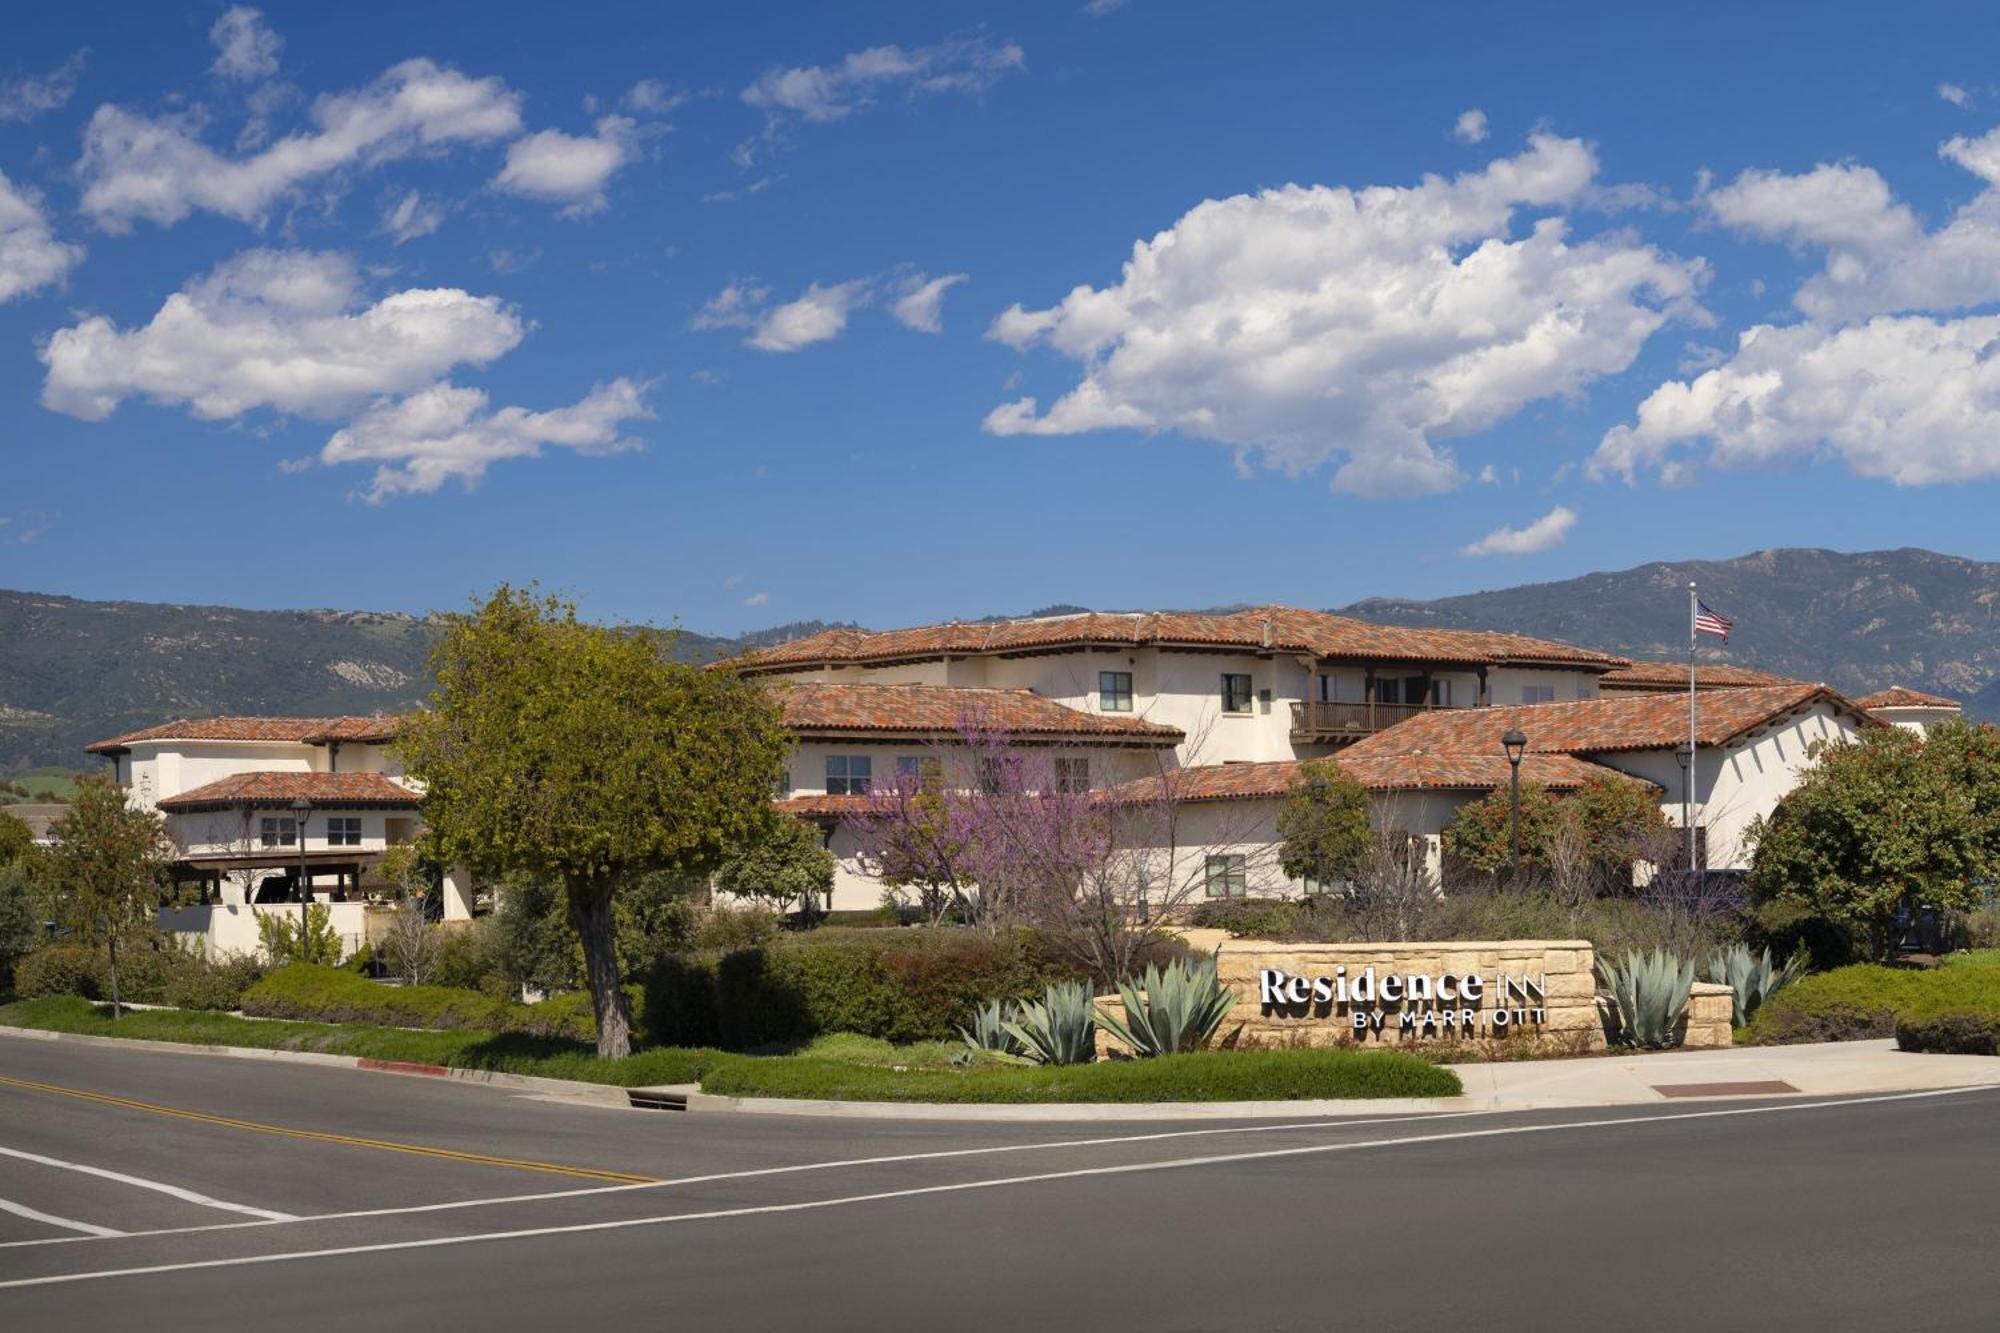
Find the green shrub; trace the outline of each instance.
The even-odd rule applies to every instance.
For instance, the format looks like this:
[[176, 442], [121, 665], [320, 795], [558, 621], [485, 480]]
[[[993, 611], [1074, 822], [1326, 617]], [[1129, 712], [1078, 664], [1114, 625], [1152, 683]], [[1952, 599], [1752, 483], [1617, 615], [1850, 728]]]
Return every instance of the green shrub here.
[[1300, 905], [1286, 900], [1263, 899], [1203, 901], [1190, 912], [1190, 924], [1198, 928], [1223, 929], [1236, 938], [1265, 939], [1289, 939], [1301, 919]]
[[718, 1045], [735, 1051], [794, 1045], [824, 1033], [849, 1032], [899, 1042], [956, 1040], [958, 1026], [975, 1006], [987, 998], [1029, 995], [1055, 972], [1026, 933], [991, 935], [971, 930], [947, 928], [899, 931], [828, 929], [782, 937], [763, 947], [664, 958], [648, 975], [646, 1024], [655, 1041], [676, 1045]]
[[193, 954], [184, 954], [170, 969], [158, 1002], [183, 1009], [225, 1011], [240, 1008], [244, 994], [264, 976], [266, 968], [255, 956], [234, 955], [213, 963]]
[[[516, 1006], [507, 1022], [508, 1030], [532, 1036], [557, 1038], [594, 1043], [596, 1039], [596, 1023], [591, 995], [586, 991], [575, 991], [552, 997], [529, 1006]], [[648, 1012], [644, 987], [636, 982], [623, 986], [634, 1021], [634, 1040], [641, 1043], [647, 1039], [645, 1016]]]
[[1753, 1040], [1766, 1043], [1867, 1039], [1895, 1036], [1901, 1020], [1932, 1018], [1957, 1011], [1977, 1013], [2000, 1012], [2000, 967], [1986, 965], [1980, 955], [1969, 955], [1967, 960], [1923, 971], [1860, 963], [1802, 979], [1766, 1003], [1752, 1024]]
[[1915, 1052], [2000, 1056], [2000, 1008], [1976, 1011], [1956, 1009], [1936, 1013], [1901, 1017], [1896, 1024], [1895, 1035], [1899, 1049]]
[[1049, 1065], [1088, 1064], [1096, 1059], [1095, 1034], [1097, 1013], [1089, 985], [1080, 980], [1050, 983], [1040, 998], [1021, 1002], [1014, 1019], [1004, 1024], [1007, 1031], [1021, 1044], [1025, 1057], [1035, 1063]]
[[15, 966], [15, 987], [17, 995], [24, 999], [48, 996], [73, 995], [91, 999], [101, 998], [101, 984], [106, 965], [102, 951], [79, 943], [58, 943], [45, 946], [22, 957]]
[[1008, 1023], [1018, 1021], [1018, 1009], [1014, 1001], [996, 999], [976, 1007], [973, 1012], [971, 1026], [959, 1028], [960, 1034], [966, 1046], [976, 1053], [993, 1053], [1011, 1056], [1022, 1056], [1025, 1052], [1021, 1044], [1008, 1029]]
[[242, 1008], [247, 1015], [341, 1023], [366, 1023], [408, 1028], [504, 1030], [511, 1016], [509, 1005], [478, 992], [442, 986], [387, 986], [336, 968], [294, 965], [272, 971], [244, 994]]
[[1782, 966], [1774, 967], [1771, 951], [1767, 948], [1759, 955], [1752, 952], [1748, 945], [1739, 944], [1731, 948], [1712, 951], [1704, 966], [1704, 977], [1708, 982], [1730, 986], [1732, 991], [1732, 1026], [1740, 1028], [1746, 1026], [1763, 1003], [1804, 975], [1809, 962], [1804, 951], [1794, 953]]
[[500, 963], [500, 951], [490, 917], [480, 920], [446, 927], [429, 983], [433, 987], [480, 991], [495, 999], [518, 996]]

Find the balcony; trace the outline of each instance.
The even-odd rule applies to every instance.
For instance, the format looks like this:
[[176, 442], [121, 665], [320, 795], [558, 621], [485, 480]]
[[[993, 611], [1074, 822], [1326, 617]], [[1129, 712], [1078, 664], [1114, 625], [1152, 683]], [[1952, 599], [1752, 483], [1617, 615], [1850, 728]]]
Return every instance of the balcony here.
[[1337, 744], [1361, 739], [1422, 713], [1460, 706], [1372, 702], [1294, 702], [1290, 705], [1292, 712], [1291, 739], [1296, 743]]

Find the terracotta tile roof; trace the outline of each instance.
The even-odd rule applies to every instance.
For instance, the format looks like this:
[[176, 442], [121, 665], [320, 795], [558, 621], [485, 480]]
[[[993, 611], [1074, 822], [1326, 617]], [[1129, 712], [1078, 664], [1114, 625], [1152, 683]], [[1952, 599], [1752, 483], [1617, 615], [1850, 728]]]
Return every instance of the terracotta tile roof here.
[[87, 753], [114, 753], [128, 748], [132, 743], [160, 740], [262, 741], [322, 744], [329, 742], [381, 743], [393, 738], [402, 718], [398, 715], [295, 717], [224, 716], [199, 719], [180, 718], [87, 745]]
[[[1685, 692], [1688, 684], [1688, 665], [1684, 662], [1662, 662], [1636, 661], [1629, 665], [1607, 673], [1599, 678], [1600, 689], [1608, 692], [1616, 690], [1676, 689]], [[1736, 688], [1751, 686], [1796, 684], [1802, 683], [1788, 677], [1752, 668], [1727, 664], [1699, 664], [1695, 670], [1698, 689]]]
[[[1675, 749], [1687, 740], [1688, 727], [1686, 696], [1670, 693], [1631, 693], [1584, 701], [1487, 708], [1443, 709], [1424, 712], [1355, 743], [1342, 756], [1361, 758], [1398, 755], [1502, 755], [1501, 736], [1516, 727], [1527, 736], [1530, 753], [1590, 754], [1647, 749]], [[1845, 698], [1824, 685], [1798, 684], [1719, 690], [1702, 695], [1698, 712], [1698, 742], [1705, 746], [1718, 746], [1794, 711], [1825, 702], [1864, 726], [1882, 725]]]
[[[1507, 786], [1511, 769], [1503, 754], [1437, 754], [1355, 757], [1351, 750], [1334, 756], [1332, 762], [1371, 791], [1457, 791], [1484, 792]], [[1106, 799], [1138, 802], [1159, 799], [1163, 783], [1170, 784], [1176, 800], [1195, 801], [1278, 798], [1284, 796], [1298, 779], [1306, 761], [1287, 761], [1189, 766], [1160, 777], [1140, 779], [1109, 790]], [[1574, 790], [1594, 779], [1636, 783], [1657, 791], [1655, 785], [1566, 754], [1531, 754], [1523, 757], [1521, 780], [1558, 791]]]
[[1854, 702], [1863, 709], [1908, 708], [1959, 709], [1963, 706], [1956, 700], [1915, 690], [1904, 686], [1893, 686], [1861, 697]]
[[872, 808], [877, 798], [867, 795], [804, 794], [773, 801], [774, 809], [799, 816], [837, 816]]
[[1340, 659], [1497, 665], [1511, 662], [1555, 663], [1606, 671], [1626, 664], [1623, 658], [1565, 644], [1497, 631], [1428, 629], [1378, 624], [1326, 613], [1274, 605], [1228, 613], [1088, 613], [1017, 620], [944, 624], [881, 632], [840, 628], [752, 652], [718, 665], [753, 671], [797, 669], [828, 663], [875, 663], [952, 655], [1015, 654], [1091, 645], [1114, 647], [1169, 646], [1232, 648]]
[[781, 699], [785, 725], [802, 735], [874, 733], [952, 737], [968, 725], [999, 730], [1021, 738], [1056, 737], [1078, 742], [1105, 742], [1161, 746], [1177, 744], [1185, 738], [1182, 730], [1130, 716], [1097, 714], [1065, 706], [1022, 689], [988, 689], [950, 686], [853, 684], [802, 681], [778, 683], [771, 686]]
[[264, 807], [285, 807], [302, 797], [324, 808], [396, 807], [413, 809], [421, 803], [418, 794], [382, 775], [371, 773], [289, 772], [255, 771], [232, 775], [157, 802], [160, 809], [172, 813], [225, 808], [247, 804]]

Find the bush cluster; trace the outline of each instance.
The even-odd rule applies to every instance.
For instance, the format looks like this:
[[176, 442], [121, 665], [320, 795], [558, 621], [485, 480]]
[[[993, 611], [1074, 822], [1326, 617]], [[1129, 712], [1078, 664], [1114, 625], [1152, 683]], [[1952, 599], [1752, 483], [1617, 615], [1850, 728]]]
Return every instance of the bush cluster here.
[[798, 1043], [823, 1033], [845, 1031], [897, 1042], [951, 1039], [981, 1001], [994, 996], [1019, 997], [1034, 991], [1060, 971], [1026, 932], [993, 935], [963, 930], [847, 930], [830, 928], [746, 949], [662, 958], [647, 978], [645, 1026], [659, 1043], [747, 1050]]
[[[246, 991], [264, 975], [264, 966], [254, 958], [240, 955], [212, 963], [200, 955], [168, 945], [156, 948], [142, 945], [121, 951], [119, 973], [121, 999], [132, 1003], [166, 1005], [187, 1009], [228, 1011], [238, 1008]], [[102, 1001], [111, 998], [105, 950], [68, 941], [45, 946], [19, 959], [15, 969], [15, 991], [22, 999], [69, 994]]]
[[[242, 1008], [250, 1016], [335, 1023], [356, 1023], [398, 1028], [505, 1033], [580, 1041], [594, 1041], [596, 1029], [591, 1000], [587, 992], [566, 993], [532, 1005], [515, 1004], [477, 990], [443, 985], [391, 986], [372, 981], [343, 968], [292, 965], [272, 972], [245, 994]], [[636, 985], [625, 987], [635, 1015], [643, 1011], [643, 988]]]
[[1974, 955], [1928, 971], [1862, 963], [1807, 977], [1789, 986], [1764, 1004], [1751, 1027], [1752, 1039], [1764, 1044], [1896, 1037], [1905, 1050], [1964, 1051], [1961, 1042], [1974, 1041], [1981, 1022], [2000, 1022], [2000, 970]]

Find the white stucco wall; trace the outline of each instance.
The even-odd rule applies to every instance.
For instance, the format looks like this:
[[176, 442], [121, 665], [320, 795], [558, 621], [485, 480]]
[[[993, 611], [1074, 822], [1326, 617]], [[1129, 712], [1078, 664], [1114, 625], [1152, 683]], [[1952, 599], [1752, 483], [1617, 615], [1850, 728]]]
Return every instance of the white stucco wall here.
[[[159, 911], [156, 924], [163, 933], [173, 935], [186, 946], [198, 948], [211, 960], [221, 960], [233, 956], [257, 956], [262, 953], [258, 917], [266, 915], [278, 916], [296, 924], [301, 907], [295, 904], [201, 906], [165, 909]], [[323, 903], [329, 913], [328, 925], [340, 939], [343, 959], [355, 953], [366, 939], [365, 904], [360, 902]]]

